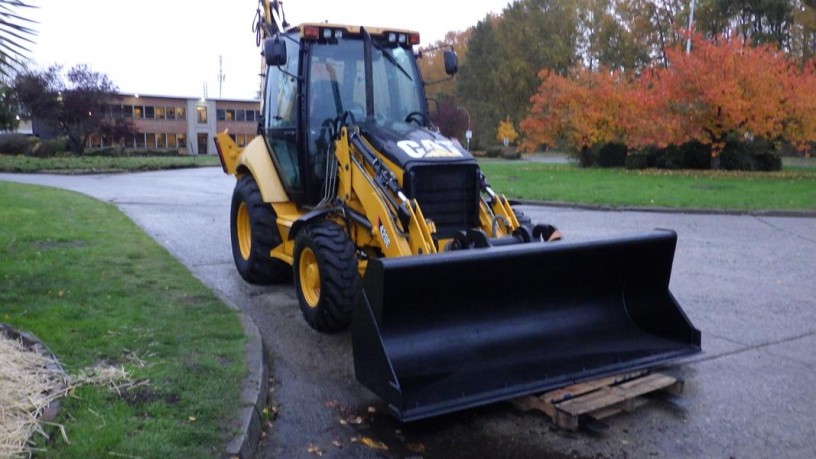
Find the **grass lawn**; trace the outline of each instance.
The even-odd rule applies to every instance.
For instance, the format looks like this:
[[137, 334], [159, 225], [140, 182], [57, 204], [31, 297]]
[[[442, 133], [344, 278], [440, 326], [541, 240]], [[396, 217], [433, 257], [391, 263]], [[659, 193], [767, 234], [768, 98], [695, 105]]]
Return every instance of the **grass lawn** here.
[[548, 164], [526, 161], [480, 160], [480, 166], [494, 190], [511, 198], [582, 204], [605, 205], [615, 207], [650, 207], [750, 211], [778, 210], [811, 211], [816, 210], [816, 168], [805, 165], [787, 168], [780, 172], [690, 171], [603, 169], [593, 168], [583, 169], [571, 164]]
[[103, 173], [129, 171], [144, 171], [168, 169], [211, 166], [221, 165], [217, 155], [189, 156], [169, 156], [165, 157], [153, 156], [148, 157], [126, 156], [119, 157], [103, 156], [60, 156], [45, 158], [39, 158], [23, 156], [0, 155], [0, 172], [25, 173], [59, 173], [68, 174]]
[[50, 429], [50, 441], [35, 435], [40, 456], [52, 458], [152, 457], [218, 457], [235, 430], [228, 422], [236, 415], [240, 383], [247, 371], [244, 353], [245, 337], [236, 312], [225, 306], [164, 249], [147, 236], [113, 206], [72, 192], [0, 182], [0, 321], [40, 337], [71, 375], [98, 364], [123, 366], [134, 382], [144, 383], [118, 393], [107, 387], [80, 386], [63, 404], [56, 422], [64, 426], [70, 444], [65, 442], [57, 429]]

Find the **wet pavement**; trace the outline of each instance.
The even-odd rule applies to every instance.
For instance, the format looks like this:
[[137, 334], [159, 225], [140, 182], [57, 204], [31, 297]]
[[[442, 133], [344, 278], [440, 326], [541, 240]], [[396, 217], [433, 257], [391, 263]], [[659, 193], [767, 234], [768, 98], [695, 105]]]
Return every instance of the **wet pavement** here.
[[658, 228], [673, 228], [679, 235], [671, 288], [692, 323], [702, 331], [704, 351], [667, 371], [686, 380], [683, 409], [656, 402], [610, 420], [610, 427], [603, 435], [567, 434], [553, 430], [544, 415], [520, 412], [506, 403], [402, 425], [388, 417], [382, 404], [354, 380], [349, 333], [322, 335], [311, 330], [301, 318], [292, 285], [261, 287], [244, 284], [233, 266], [229, 238], [229, 203], [234, 180], [214, 168], [118, 175], [66, 176], [0, 174], [0, 179], [72, 189], [115, 204], [220, 295], [239, 306], [257, 323], [271, 355], [273, 425], [261, 444], [260, 457], [313, 458], [320, 451], [324, 457], [557, 457], [816, 457], [816, 269], [816, 219], [767, 216], [598, 211], [539, 206], [520, 207], [536, 221], [556, 224], [570, 240], [589, 239]]

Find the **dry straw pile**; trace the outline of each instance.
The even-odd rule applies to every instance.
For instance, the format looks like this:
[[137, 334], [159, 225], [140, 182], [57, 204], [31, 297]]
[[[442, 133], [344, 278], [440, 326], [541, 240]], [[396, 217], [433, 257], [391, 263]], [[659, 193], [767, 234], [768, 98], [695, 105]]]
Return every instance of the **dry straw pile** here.
[[35, 433], [48, 437], [42, 426], [50, 425], [59, 430], [66, 443], [70, 442], [63, 427], [49, 420], [56, 411], [56, 401], [67, 395], [75, 388], [82, 385], [106, 385], [117, 391], [136, 385], [147, 384], [148, 380], [136, 384], [127, 380], [128, 376], [123, 367], [104, 365], [82, 370], [75, 376], [67, 375], [61, 366], [43, 346], [30, 340], [17, 337], [18, 333], [10, 332], [8, 328], [0, 324], [0, 458], [30, 457], [33, 452], [29, 441]]

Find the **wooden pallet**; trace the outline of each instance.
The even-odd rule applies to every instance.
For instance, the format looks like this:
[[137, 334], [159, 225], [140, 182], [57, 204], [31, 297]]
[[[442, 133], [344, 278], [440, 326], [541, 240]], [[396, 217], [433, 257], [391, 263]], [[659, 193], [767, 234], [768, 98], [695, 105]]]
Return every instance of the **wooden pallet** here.
[[682, 393], [684, 382], [674, 377], [660, 373], [651, 373], [644, 371], [613, 376], [576, 384], [539, 395], [531, 395], [515, 399], [511, 402], [522, 411], [538, 410], [549, 416], [557, 427], [576, 432], [581, 427], [590, 427], [594, 430], [603, 425], [600, 420], [624, 411], [629, 412], [647, 402], [643, 395], [661, 392], [676, 396]]

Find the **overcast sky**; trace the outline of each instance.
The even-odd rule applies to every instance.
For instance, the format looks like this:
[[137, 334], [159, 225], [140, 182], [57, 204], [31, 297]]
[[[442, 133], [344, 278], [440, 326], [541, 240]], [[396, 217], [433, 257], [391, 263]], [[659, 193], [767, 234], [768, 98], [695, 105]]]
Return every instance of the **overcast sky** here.
[[[223, 71], [225, 78], [220, 94], [225, 98], [253, 98], [258, 87], [260, 66], [259, 52], [251, 28], [258, 0], [134, 0], [130, 1], [90, 0], [59, 1], [55, 0], [27, 0], [40, 9], [22, 12], [39, 22], [36, 44], [31, 47], [33, 60], [39, 68], [57, 62], [68, 67], [81, 63], [89, 64], [92, 69], [107, 74], [122, 92], [146, 94], [201, 97], [206, 82], [208, 97], [219, 97], [219, 56], [223, 56]], [[423, 45], [441, 39], [448, 30], [465, 30], [491, 12], [499, 13], [511, 0], [472, 0], [464, 2], [447, 2], [439, 0], [376, 1], [286, 0], [283, 8], [291, 24], [322, 21], [419, 30]]]

